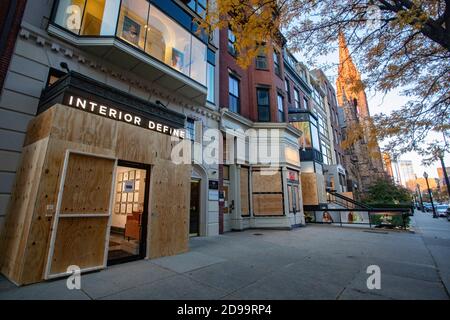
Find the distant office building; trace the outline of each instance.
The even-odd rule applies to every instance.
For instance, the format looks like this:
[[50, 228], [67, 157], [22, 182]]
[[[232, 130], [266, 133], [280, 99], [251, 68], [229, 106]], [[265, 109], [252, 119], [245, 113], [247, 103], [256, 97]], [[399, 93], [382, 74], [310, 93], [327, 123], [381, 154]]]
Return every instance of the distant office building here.
[[[444, 174], [443, 168], [439, 167], [441, 168], [437, 168], [437, 171], [441, 187], [446, 185]], [[448, 176], [450, 176], [450, 167], [446, 167], [446, 171]]]
[[408, 185], [416, 180], [416, 176], [414, 172], [412, 161], [408, 160], [398, 160], [397, 163], [399, 171], [400, 179], [400, 184], [405, 187], [408, 187]]

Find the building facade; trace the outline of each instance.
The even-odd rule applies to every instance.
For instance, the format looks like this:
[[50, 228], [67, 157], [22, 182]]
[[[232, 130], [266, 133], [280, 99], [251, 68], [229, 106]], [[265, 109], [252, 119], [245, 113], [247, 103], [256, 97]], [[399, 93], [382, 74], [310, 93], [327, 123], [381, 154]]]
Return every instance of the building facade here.
[[[49, 1], [27, 1], [0, 98], [1, 188], [2, 248], [1, 272], [18, 284], [37, 282], [64, 274], [67, 265], [80, 265], [84, 271], [103, 268], [109, 264], [130, 259], [163, 256], [187, 251], [189, 235], [211, 236], [219, 234], [219, 162], [206, 161], [203, 155], [195, 155], [195, 150], [208, 148], [211, 142], [204, 140], [204, 133], [210, 129], [218, 130], [220, 124], [218, 34], [209, 37], [197, 33], [195, 19], [204, 15], [205, 1], [121, 0], [71, 0]], [[87, 261], [78, 261], [76, 257], [82, 242], [89, 243], [93, 251], [85, 254]], [[182, 145], [180, 165], [173, 162], [173, 158]], [[87, 226], [99, 232], [75, 232]], [[180, 196], [167, 200], [168, 190]], [[74, 200], [86, 197], [86, 207]], [[64, 242], [74, 244], [69, 248], [62, 248]], [[79, 182], [75, 171], [80, 170]], [[90, 166], [91, 174], [84, 172]], [[38, 189], [30, 187], [33, 182]]]
[[303, 208], [300, 185], [300, 164], [298, 142], [301, 132], [288, 124], [288, 97], [285, 86], [283, 56], [283, 38], [261, 46], [260, 54], [247, 69], [242, 69], [236, 62], [235, 38], [231, 30], [220, 30], [220, 84], [221, 129], [223, 136], [223, 165], [220, 170], [224, 199], [221, 209], [224, 231], [266, 227], [289, 229], [304, 223]]

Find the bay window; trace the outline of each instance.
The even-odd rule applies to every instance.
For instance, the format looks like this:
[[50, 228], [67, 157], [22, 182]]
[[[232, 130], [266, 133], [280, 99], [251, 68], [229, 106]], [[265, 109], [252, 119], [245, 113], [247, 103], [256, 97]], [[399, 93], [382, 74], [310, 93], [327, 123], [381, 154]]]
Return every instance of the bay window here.
[[[93, 41], [97, 37], [116, 37], [130, 46], [136, 48], [205, 86], [207, 81], [207, 46], [191, 32], [146, 0], [61, 0], [56, 3], [56, 7], [52, 22], [60, 27], [81, 37], [88, 36]], [[206, 5], [206, 1], [197, 1], [199, 6]]]

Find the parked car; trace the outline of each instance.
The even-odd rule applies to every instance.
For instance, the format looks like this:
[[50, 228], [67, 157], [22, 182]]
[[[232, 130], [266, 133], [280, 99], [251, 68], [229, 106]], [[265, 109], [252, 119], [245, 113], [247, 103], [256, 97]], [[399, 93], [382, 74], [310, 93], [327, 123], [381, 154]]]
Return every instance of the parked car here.
[[440, 217], [447, 217], [447, 211], [449, 207], [450, 206], [443, 204], [445, 205], [437, 205], [436, 208], [436, 214]]
[[447, 216], [447, 220], [450, 221], [450, 207], [448, 207], [446, 211]]
[[432, 212], [433, 210], [432, 211], [432, 207], [431, 203], [425, 203], [423, 204], [425, 212]]

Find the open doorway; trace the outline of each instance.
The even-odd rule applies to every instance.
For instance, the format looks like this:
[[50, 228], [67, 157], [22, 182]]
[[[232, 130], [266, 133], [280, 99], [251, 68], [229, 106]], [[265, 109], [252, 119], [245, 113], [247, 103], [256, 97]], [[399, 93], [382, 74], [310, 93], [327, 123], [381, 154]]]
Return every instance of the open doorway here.
[[114, 204], [111, 222], [108, 255], [108, 265], [118, 264], [145, 258], [146, 252], [147, 227], [148, 215], [148, 203], [150, 175], [150, 170], [149, 166], [121, 161], [119, 161], [116, 173], [116, 183], [114, 199]]
[[191, 190], [190, 213], [190, 228], [189, 232], [191, 237], [196, 237], [200, 235], [200, 218], [201, 204], [200, 200], [201, 184], [201, 180], [193, 179], [191, 182]]

